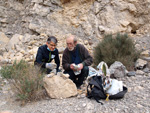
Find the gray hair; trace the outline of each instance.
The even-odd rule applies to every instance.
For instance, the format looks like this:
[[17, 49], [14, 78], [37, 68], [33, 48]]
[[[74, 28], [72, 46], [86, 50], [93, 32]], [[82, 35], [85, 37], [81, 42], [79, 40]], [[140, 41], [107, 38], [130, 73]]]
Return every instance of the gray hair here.
[[74, 43], [76, 43], [78, 41], [76, 36], [73, 35], [74, 39]]
[[56, 37], [52, 36], [48, 37], [47, 41], [48, 43], [52, 42], [56, 44], [57, 44], [57, 40]]
[[73, 37], [74, 44], [75, 42], [76, 44], [78, 40], [77, 36], [70, 34], [65, 37], [67, 38]]

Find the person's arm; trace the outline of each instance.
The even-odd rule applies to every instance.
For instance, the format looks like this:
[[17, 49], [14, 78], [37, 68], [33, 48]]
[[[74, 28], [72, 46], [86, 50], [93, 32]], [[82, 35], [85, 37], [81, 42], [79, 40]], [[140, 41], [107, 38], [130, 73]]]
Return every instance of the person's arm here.
[[93, 63], [93, 59], [86, 48], [82, 45], [80, 43], [79, 49], [79, 53], [80, 51], [81, 58], [83, 61], [82, 62], [83, 66], [89, 66]]
[[42, 62], [43, 56], [42, 50], [39, 46], [38, 51], [36, 57], [36, 61], [35, 62], [42, 67], [45, 68], [46, 63]]
[[57, 72], [58, 72], [60, 64], [59, 54], [57, 49], [56, 49], [55, 62], [57, 65], [57, 69], [56, 67]]
[[64, 70], [70, 70], [70, 56], [69, 51], [68, 53], [66, 48], [63, 53], [62, 61], [62, 65]]

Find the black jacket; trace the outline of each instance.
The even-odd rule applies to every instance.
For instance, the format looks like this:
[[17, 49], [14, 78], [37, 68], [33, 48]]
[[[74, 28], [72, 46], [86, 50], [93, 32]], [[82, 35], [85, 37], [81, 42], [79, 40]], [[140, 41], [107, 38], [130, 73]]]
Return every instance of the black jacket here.
[[58, 69], [60, 65], [60, 62], [58, 50], [56, 47], [55, 51], [50, 51], [47, 49], [47, 45], [46, 44], [41, 46], [38, 48], [38, 51], [36, 57], [35, 64], [37, 64], [41, 66], [42, 68], [46, 68], [45, 65], [46, 67], [46, 63], [50, 63], [54, 58], [56, 65], [57, 63], [57, 68], [56, 68], [58, 72]]

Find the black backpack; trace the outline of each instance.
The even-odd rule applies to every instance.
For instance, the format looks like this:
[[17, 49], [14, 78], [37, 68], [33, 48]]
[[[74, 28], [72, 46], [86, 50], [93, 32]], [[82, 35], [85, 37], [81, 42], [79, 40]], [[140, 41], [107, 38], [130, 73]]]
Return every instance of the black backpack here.
[[[93, 76], [90, 81], [87, 87], [87, 97], [89, 98], [93, 98], [99, 103], [104, 104], [98, 100], [102, 99], [106, 99], [106, 95], [103, 89], [102, 83], [102, 79], [101, 76]], [[109, 98], [110, 99], [119, 99], [123, 98], [126, 92], [127, 92], [127, 88], [123, 86], [123, 91], [120, 92], [114, 95], [110, 95]], [[90, 91], [89, 89], [90, 87]]]

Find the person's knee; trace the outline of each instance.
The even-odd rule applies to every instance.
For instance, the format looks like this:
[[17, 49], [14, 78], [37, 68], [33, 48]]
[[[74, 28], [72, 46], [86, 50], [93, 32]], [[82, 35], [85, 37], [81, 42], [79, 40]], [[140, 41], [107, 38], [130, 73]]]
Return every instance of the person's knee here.
[[69, 74], [69, 78], [71, 79], [75, 78], [73, 77], [75, 76], [73, 71], [71, 70], [67, 71], [62, 72], [65, 74]]
[[70, 70], [68, 71], [65, 70], [63, 73], [65, 74], [69, 74], [69, 75], [73, 73], [74, 72]]
[[88, 73], [89, 71], [89, 70], [88, 66], [84, 66], [82, 70], [84, 73]]

